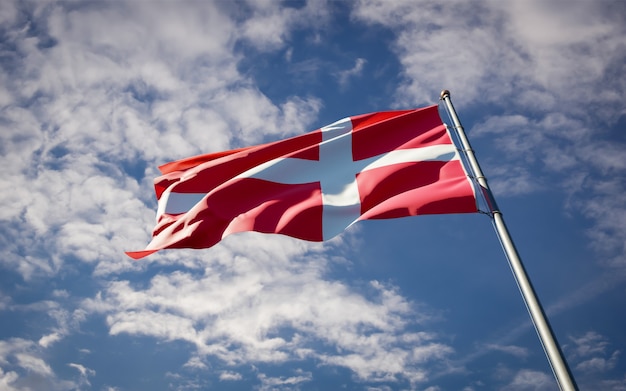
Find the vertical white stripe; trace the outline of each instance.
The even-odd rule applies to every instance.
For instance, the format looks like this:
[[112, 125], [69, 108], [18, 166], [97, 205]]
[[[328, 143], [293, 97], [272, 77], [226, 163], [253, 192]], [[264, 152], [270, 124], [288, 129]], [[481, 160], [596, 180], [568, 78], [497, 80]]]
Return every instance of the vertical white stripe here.
[[355, 164], [352, 153], [352, 123], [349, 117], [321, 129], [322, 133], [322, 142], [319, 147], [319, 160], [317, 169], [320, 176], [320, 184], [322, 195], [323, 208], [322, 227], [324, 240], [332, 238], [343, 231], [348, 226], [357, 220], [360, 215], [360, 200], [356, 178]]

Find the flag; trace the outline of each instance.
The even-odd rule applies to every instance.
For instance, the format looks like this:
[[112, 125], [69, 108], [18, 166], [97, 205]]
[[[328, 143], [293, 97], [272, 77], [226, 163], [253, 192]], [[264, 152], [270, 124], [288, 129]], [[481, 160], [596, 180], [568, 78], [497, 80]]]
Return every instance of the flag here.
[[155, 179], [155, 190], [158, 201], [157, 221], [152, 240], [144, 251], [126, 252], [133, 258], [138, 259], [162, 249], [211, 247], [229, 234], [246, 231], [281, 234], [309, 241], [322, 241], [334, 237], [359, 220], [395, 218], [427, 214], [470, 213], [477, 211], [475, 192], [446, 127], [441, 121], [437, 105], [411, 110], [379, 112], [345, 118], [315, 131], [272, 143], [198, 156], [169, 163], [159, 167], [163, 175]]

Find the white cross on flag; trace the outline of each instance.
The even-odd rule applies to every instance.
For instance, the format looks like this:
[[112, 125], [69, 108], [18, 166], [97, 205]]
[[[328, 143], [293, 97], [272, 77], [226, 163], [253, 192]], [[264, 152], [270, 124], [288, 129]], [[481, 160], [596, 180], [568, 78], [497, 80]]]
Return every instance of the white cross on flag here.
[[126, 252], [129, 256], [138, 259], [162, 249], [175, 248], [209, 248], [229, 234], [245, 231], [282, 234], [310, 241], [322, 241], [334, 237], [358, 220], [394, 218], [425, 214], [470, 213], [477, 211], [475, 193], [446, 127], [439, 118], [438, 107], [434, 105], [421, 109], [381, 112], [349, 117], [312, 132], [272, 143], [199, 156], [166, 164], [160, 168], [163, 175], [155, 179], [155, 189], [158, 202], [157, 221], [152, 240], [144, 251]]

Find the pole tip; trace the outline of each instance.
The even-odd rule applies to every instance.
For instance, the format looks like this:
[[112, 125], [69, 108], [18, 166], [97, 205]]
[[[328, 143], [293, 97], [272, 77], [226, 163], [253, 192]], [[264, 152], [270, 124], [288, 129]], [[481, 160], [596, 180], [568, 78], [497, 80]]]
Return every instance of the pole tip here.
[[442, 100], [446, 98], [446, 97], [450, 97], [450, 91], [446, 89], [447, 90], [442, 90], [440, 95], [440, 99]]

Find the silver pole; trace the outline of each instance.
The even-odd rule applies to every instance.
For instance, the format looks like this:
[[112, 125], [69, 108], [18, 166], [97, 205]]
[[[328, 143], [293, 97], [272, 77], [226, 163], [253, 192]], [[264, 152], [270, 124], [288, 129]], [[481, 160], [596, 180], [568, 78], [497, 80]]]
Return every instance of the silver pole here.
[[452, 104], [449, 91], [444, 89], [441, 93], [441, 99], [445, 104], [451, 116], [458, 135], [472, 170], [485, 196], [491, 212], [493, 223], [524, 301], [560, 389], [564, 391], [577, 391], [578, 389], [570, 370], [565, 360], [543, 310], [530, 281], [498, 207], [485, 177], [484, 176]]

